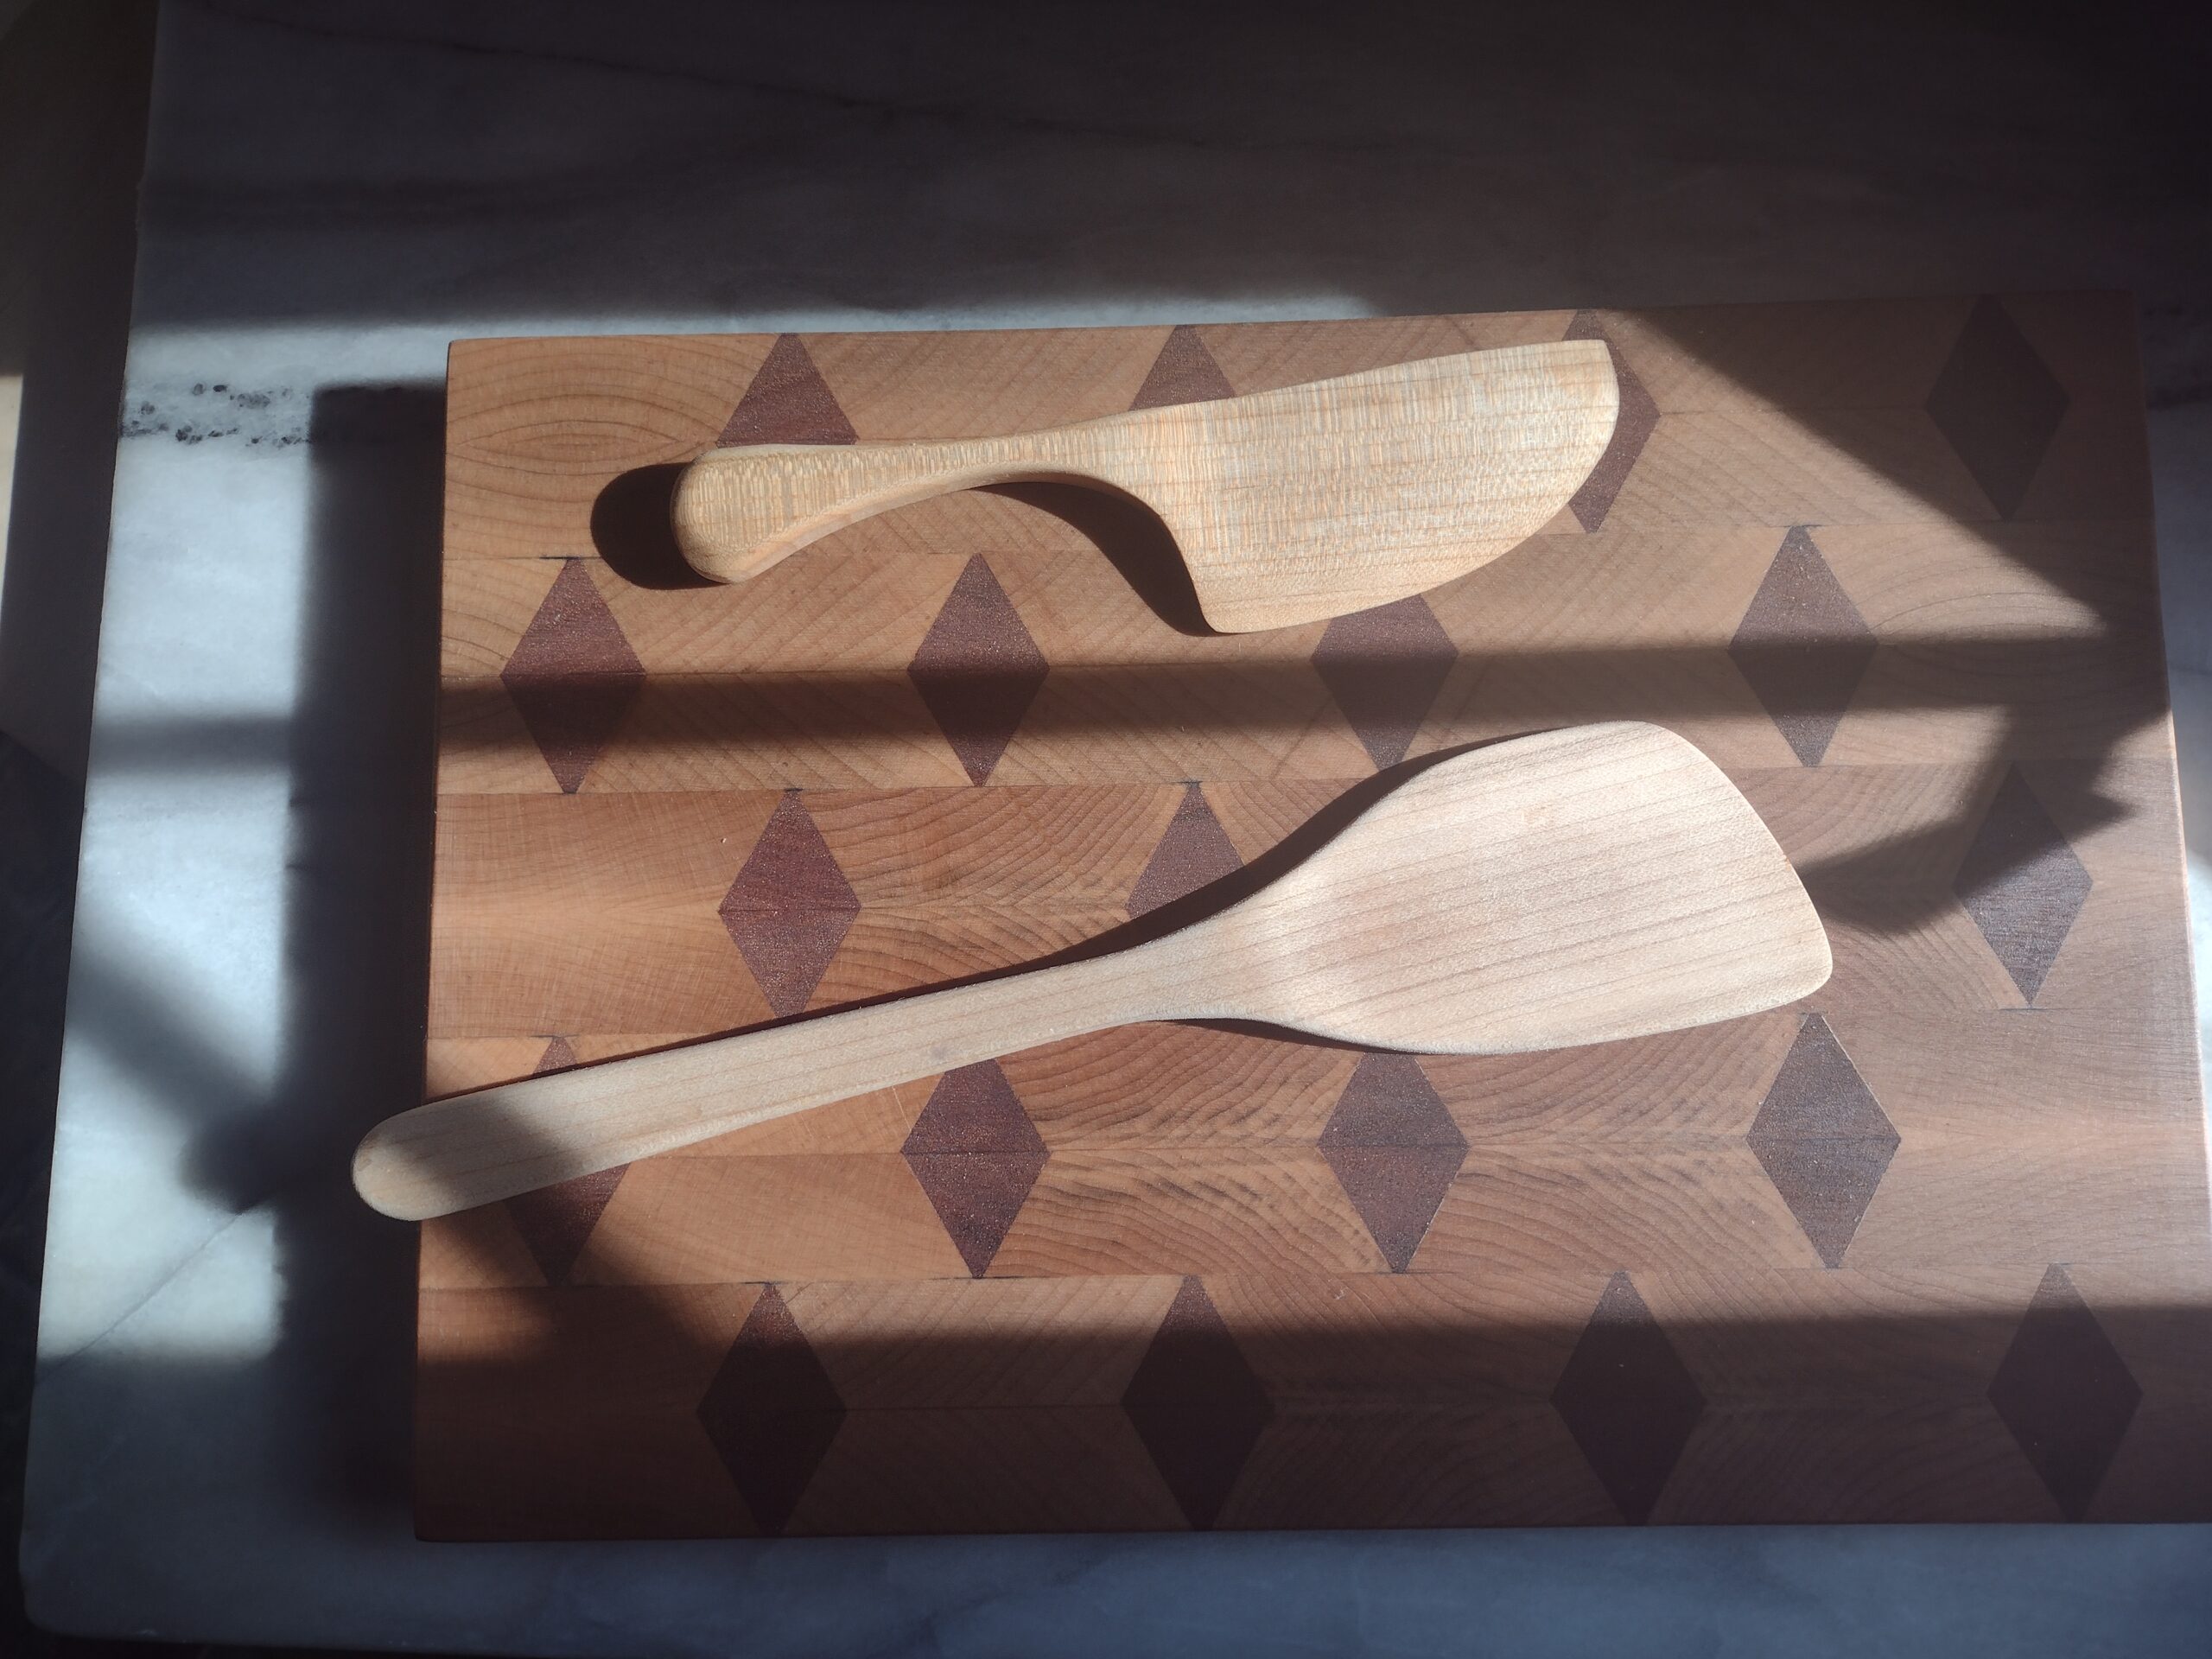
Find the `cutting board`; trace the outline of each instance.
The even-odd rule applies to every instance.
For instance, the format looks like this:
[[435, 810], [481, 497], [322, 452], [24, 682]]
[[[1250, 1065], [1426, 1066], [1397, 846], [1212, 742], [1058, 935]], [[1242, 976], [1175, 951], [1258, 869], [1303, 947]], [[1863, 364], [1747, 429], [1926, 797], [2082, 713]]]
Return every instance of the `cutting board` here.
[[[1800, 1006], [1699, 1031], [1551, 1054], [1415, 1059], [1226, 1028], [1145, 1026], [1009, 1055], [424, 1226], [420, 1262], [416, 1513], [432, 1538], [2202, 1516], [2212, 1504], [2212, 1254], [2171, 736], [2165, 702], [2133, 309], [2120, 296], [2040, 296], [1096, 330], [461, 341], [450, 357], [442, 713], [426, 1087], [435, 1096], [976, 973], [1119, 929], [1160, 929], [1345, 790], [1411, 755], [1586, 720], [1656, 720], [1703, 747], [1757, 805], [1801, 869], [1834, 938], [1834, 978]], [[1135, 507], [1064, 487], [964, 493], [857, 524], [741, 587], [691, 585], [664, 528], [672, 467], [717, 442], [826, 442], [998, 433], [1272, 387], [1445, 353], [1570, 336], [1606, 340], [1623, 387], [1614, 442], [1572, 504], [1527, 547], [1429, 594], [1310, 627], [1205, 638], [1158, 528]]]

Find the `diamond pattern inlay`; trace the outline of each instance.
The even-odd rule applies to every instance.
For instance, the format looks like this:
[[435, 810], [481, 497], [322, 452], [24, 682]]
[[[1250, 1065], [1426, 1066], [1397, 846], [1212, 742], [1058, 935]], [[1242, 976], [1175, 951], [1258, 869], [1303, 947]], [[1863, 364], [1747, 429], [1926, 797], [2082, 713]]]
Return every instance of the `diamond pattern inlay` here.
[[861, 902], [795, 790], [785, 793], [719, 906], [719, 915], [775, 1014], [786, 1016], [804, 1010], [861, 908]]
[[1576, 315], [1563, 338], [1569, 340], [1595, 339], [1605, 340], [1616, 377], [1618, 391], [1618, 410], [1613, 435], [1589, 476], [1570, 499], [1569, 506], [1585, 531], [1594, 532], [1602, 525], [1656, 426], [1660, 415], [1653, 398], [1625, 362], [1618, 348], [1605, 333], [1594, 312], [1584, 309]]
[[625, 1164], [512, 1197], [505, 1201], [518, 1230], [551, 1286], [566, 1285], [575, 1262], [629, 1166]]
[[1232, 386], [1194, 327], [1185, 325], [1173, 327], [1132, 404], [1132, 410], [1227, 398], [1235, 396]]
[[593, 582], [584, 561], [567, 560], [501, 672], [502, 683], [563, 792], [575, 793], [634, 702], [644, 678], [643, 666]]
[[1319, 1149], [1394, 1272], [1406, 1271], [1465, 1158], [1468, 1144], [1417, 1060], [1408, 1054], [1371, 1053], [1362, 1056], [1319, 1141]]
[[1835, 577], [1805, 525], [1789, 529], [1730, 644], [1729, 655], [1800, 760], [1808, 766], [1820, 764], [1853, 696], [1875, 655], [1876, 636]]
[[833, 1383], [800, 1330], [775, 1286], [766, 1285], [697, 1408], [697, 1415], [759, 1527], [771, 1535], [782, 1532], [838, 1431], [845, 1409]]
[[2069, 396], [1999, 301], [1986, 296], [1976, 302], [1926, 402], [1925, 409], [2002, 518], [2010, 518], [2018, 510], [2069, 406]]
[[1211, 1528], [1222, 1511], [1255, 1445], [1274, 1414], [1271, 1402], [1199, 1280], [1186, 1277], [1122, 1395], [1123, 1408], [1192, 1529]]
[[[618, 1049], [868, 997], [895, 977], [957, 976], [1118, 921], [1142, 937], [1217, 903], [1336, 820], [1359, 752], [1398, 779], [1440, 745], [1619, 713], [1708, 727], [1840, 928], [1836, 977], [1785, 1013], [1549, 1056], [1441, 1058], [1276, 1041], [1236, 1021], [1152, 1025], [923, 1076], [762, 1138], [760, 1157], [644, 1160], [425, 1227], [415, 1505], [429, 1537], [946, 1534], [1074, 1529], [2176, 1521], [2212, 1505], [2212, 1442], [2192, 1404], [2212, 1363], [2199, 1098], [2178, 912], [2185, 874], [2145, 641], [2158, 575], [2143, 521], [2134, 312], [2123, 296], [1965, 295], [1898, 302], [1303, 323], [1006, 335], [508, 342], [454, 356], [457, 465], [492, 487], [452, 493], [434, 972], [424, 1061], [442, 1084], [592, 1065]], [[890, 515], [763, 583], [688, 593], [664, 523], [674, 467], [641, 466], [637, 410], [690, 377], [650, 423], [675, 447], [966, 431], [1247, 391], [1376, 363], [1573, 333], [1628, 371], [1605, 472], [1547, 525], [1557, 544], [1401, 607], [1410, 651], [1366, 650], [1372, 617], [1247, 642], [1192, 639], [1197, 607], [1160, 583], [1140, 530], [1046, 498]], [[518, 398], [569, 404], [550, 475], [545, 430], [498, 416]], [[532, 550], [516, 536], [558, 507], [576, 531]]]
[[2032, 1004], [2093, 886], [2093, 880], [2016, 766], [2008, 772], [1952, 883], [1954, 892], [2026, 1001]]
[[909, 676], [969, 777], [978, 786], [986, 781], [1046, 677], [1049, 666], [984, 557], [971, 556], [909, 664]]
[[1615, 1272], [1553, 1390], [1553, 1403], [1623, 1516], [1632, 1524], [1647, 1521], [1705, 1408], [1701, 1392], [1624, 1271]]
[[1457, 649], [1422, 597], [1415, 595], [1331, 620], [1312, 657], [1318, 672], [1378, 770], [1402, 760], [1457, 657]]
[[2134, 1416], [2143, 1391], [2061, 1264], [2049, 1267], [1990, 1386], [1987, 1396], [2069, 1520], [2082, 1519]]
[[1198, 783], [1189, 783], [1169, 825], [1132, 890], [1127, 908], [1133, 918], [1185, 896], [1241, 868], [1243, 861], [1207, 802]]
[[974, 1277], [983, 1276], [1048, 1159], [1048, 1151], [997, 1061], [987, 1061], [947, 1071], [937, 1084], [901, 1148], [903, 1155]]
[[720, 435], [719, 444], [780, 443], [849, 444], [857, 442], [855, 431], [798, 335], [779, 334]]
[[1808, 1014], [1747, 1135], [1747, 1142], [1827, 1267], [1838, 1268], [1901, 1139], [1821, 1014]]
[[[567, 1284], [575, 1264], [629, 1166], [624, 1164], [506, 1198], [510, 1217], [551, 1287]], [[578, 1059], [565, 1037], [552, 1037], [532, 1075], [541, 1075], [575, 1065]]]

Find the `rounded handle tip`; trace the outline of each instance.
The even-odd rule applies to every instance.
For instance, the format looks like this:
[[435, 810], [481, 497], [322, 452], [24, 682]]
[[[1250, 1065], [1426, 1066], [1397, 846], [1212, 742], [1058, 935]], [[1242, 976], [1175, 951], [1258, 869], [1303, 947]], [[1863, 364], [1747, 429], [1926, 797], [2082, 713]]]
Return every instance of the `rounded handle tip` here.
[[357, 1193], [370, 1208], [396, 1220], [419, 1222], [446, 1212], [435, 1204], [423, 1205], [419, 1193], [410, 1196], [406, 1181], [394, 1179], [394, 1160], [386, 1145], [385, 1125], [379, 1125], [366, 1135], [355, 1150], [352, 1162], [352, 1179]]
[[670, 497], [670, 525], [675, 544], [686, 563], [701, 575], [722, 583], [753, 573], [748, 570], [732, 573], [728, 549], [719, 547], [713, 529], [717, 518], [710, 499], [714, 485], [704, 456], [683, 467]]

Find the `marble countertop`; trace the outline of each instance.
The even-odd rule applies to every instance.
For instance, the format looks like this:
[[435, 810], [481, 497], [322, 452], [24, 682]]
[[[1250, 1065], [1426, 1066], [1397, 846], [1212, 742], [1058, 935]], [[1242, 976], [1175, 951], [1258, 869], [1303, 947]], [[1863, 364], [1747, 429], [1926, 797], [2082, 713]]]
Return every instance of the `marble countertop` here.
[[[409, 1529], [406, 1465], [413, 1236], [353, 1201], [346, 1158], [359, 1133], [413, 1087], [417, 1053], [445, 347], [462, 335], [1162, 321], [2082, 286], [2132, 287], [2143, 298], [2169, 632], [2190, 806], [2212, 777], [2212, 415], [2201, 175], [2170, 154], [2191, 94], [2133, 62], [1926, 20], [1878, 41], [1732, 31], [1726, 42], [1686, 41], [1630, 9], [1587, 36], [1491, 28], [1443, 6], [1351, 29], [1275, 7], [882, 10], [860, 6], [628, 9], [170, 3], [163, 9], [99, 676], [50, 1221], [22, 1562], [34, 1616], [67, 1631], [200, 1639], [574, 1654], [853, 1653], [1440, 1651], [1770, 1653], [1786, 1645], [1914, 1653], [2164, 1651], [2212, 1616], [2212, 1532], [2179, 1528], [1858, 1529], [786, 1541], [530, 1546], [422, 1545]], [[1878, 120], [1834, 92], [1876, 64], [1891, 86]]]

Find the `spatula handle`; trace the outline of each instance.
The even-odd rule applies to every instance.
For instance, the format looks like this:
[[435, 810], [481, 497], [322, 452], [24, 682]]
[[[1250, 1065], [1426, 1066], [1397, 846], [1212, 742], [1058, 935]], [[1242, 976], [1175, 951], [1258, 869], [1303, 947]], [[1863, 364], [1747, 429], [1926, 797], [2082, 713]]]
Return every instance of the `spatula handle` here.
[[729, 582], [754, 576], [799, 549], [860, 519], [938, 495], [1012, 481], [1107, 482], [1093, 467], [1077, 428], [987, 438], [833, 445], [754, 445], [711, 451], [687, 467], [673, 496], [672, 519], [677, 543], [687, 560], [703, 574]]
[[1152, 1018], [1187, 1015], [1171, 982], [1156, 969], [1174, 961], [1151, 946], [709, 1041], [526, 1079], [431, 1103], [385, 1120], [362, 1141], [353, 1164], [356, 1189], [373, 1208], [402, 1219], [423, 1219], [503, 1198], [810, 1108], [1068, 1036]]

